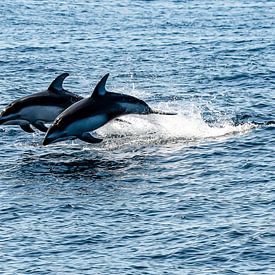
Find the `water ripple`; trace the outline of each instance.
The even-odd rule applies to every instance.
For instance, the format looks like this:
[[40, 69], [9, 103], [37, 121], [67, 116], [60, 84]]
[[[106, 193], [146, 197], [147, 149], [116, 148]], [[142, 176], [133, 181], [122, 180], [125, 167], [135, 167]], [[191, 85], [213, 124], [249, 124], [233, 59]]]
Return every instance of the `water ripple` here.
[[29, 135], [15, 126], [0, 126], [0, 202], [0, 265], [3, 274], [163, 274], [275, 274], [273, 260], [274, 218], [274, 125], [260, 126], [256, 124], [274, 119], [274, 2], [269, 0], [257, 1], [150, 1], [45, 1], [7, 0], [0, 3], [1, 18], [0, 49], [1, 76], [0, 81], [0, 104], [1, 110], [13, 100], [47, 88], [51, 80], [59, 73], [67, 71], [71, 74], [65, 84], [66, 89], [87, 97], [102, 74], [111, 72], [107, 88], [111, 91], [126, 93], [141, 98], [157, 109], [178, 112], [177, 116], [126, 116], [127, 123], [112, 122], [96, 132], [105, 140], [100, 144], [92, 145], [79, 141], [64, 142], [48, 147], [42, 147], [43, 133]]

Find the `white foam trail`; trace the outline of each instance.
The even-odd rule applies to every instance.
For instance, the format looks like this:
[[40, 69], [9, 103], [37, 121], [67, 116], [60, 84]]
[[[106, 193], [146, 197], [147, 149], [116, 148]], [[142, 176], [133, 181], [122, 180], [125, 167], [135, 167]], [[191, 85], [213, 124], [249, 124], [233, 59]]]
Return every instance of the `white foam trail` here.
[[[190, 106], [189, 110], [175, 115], [132, 115], [120, 117], [127, 122], [114, 121], [97, 130], [98, 134], [104, 137], [121, 136], [134, 136], [131, 140], [140, 139], [152, 139], [152, 134], [155, 139], [169, 140], [172, 139], [185, 139], [192, 140], [223, 137], [233, 135], [233, 134], [244, 133], [255, 127], [255, 125], [248, 123], [242, 125], [234, 126], [231, 121], [226, 122], [218, 127], [209, 126], [202, 118], [199, 110], [195, 106]], [[159, 109], [169, 111], [175, 111], [175, 108], [171, 109], [166, 107], [158, 108]]]

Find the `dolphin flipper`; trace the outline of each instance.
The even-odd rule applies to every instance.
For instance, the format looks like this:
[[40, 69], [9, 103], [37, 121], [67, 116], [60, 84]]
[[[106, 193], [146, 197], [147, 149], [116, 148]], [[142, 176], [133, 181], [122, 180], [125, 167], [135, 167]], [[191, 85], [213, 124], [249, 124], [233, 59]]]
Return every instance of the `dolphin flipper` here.
[[78, 136], [79, 139], [85, 142], [92, 143], [99, 143], [103, 141], [103, 139], [96, 138], [91, 135], [90, 133], [86, 132], [84, 133], [80, 136]]
[[21, 129], [25, 131], [26, 132], [30, 133], [34, 133], [35, 131], [31, 128], [30, 124], [22, 124], [24, 125], [20, 125]]
[[37, 122], [32, 123], [33, 126], [39, 130], [43, 132], [47, 132], [48, 128], [40, 121], [35, 121]]

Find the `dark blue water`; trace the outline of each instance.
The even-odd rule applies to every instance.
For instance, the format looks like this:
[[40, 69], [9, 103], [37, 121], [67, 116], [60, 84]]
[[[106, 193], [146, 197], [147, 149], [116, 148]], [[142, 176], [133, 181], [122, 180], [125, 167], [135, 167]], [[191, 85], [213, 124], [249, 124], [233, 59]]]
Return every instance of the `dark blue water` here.
[[65, 89], [87, 97], [101, 76], [110, 71], [107, 87], [110, 91], [121, 92], [139, 97], [158, 109], [178, 112], [178, 116], [129, 116], [124, 119], [131, 123], [113, 122], [96, 131], [104, 140], [102, 144], [89, 145], [80, 141], [63, 142], [47, 147], [42, 147], [43, 133], [27, 134], [15, 126], [1, 126], [0, 131], [0, 274], [216, 274], [274, 274], [274, 200], [275, 174], [274, 170], [275, 132], [274, 126], [256, 126], [253, 121], [261, 122], [274, 118], [275, 88], [275, 10], [274, 1], [237, 0], [233, 1], [84, 1], [50, 1], [5, 0], [0, 3], [0, 105], [1, 109], [13, 100], [45, 89], [57, 74], [67, 71], [71, 75], [65, 82]]

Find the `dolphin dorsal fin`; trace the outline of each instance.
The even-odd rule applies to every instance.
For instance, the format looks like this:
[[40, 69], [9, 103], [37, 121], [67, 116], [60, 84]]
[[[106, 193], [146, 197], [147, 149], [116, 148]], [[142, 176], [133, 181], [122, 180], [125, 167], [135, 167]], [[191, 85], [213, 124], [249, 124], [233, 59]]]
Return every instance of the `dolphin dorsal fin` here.
[[107, 79], [108, 79], [109, 75], [109, 73], [107, 74], [103, 77], [102, 78], [98, 83], [93, 91], [92, 95], [90, 96], [93, 97], [100, 96], [104, 96], [106, 93], [107, 92], [105, 87]]
[[61, 92], [63, 91], [63, 87], [62, 85], [63, 83], [65, 78], [69, 76], [69, 74], [67, 73], [62, 73], [62, 74], [58, 76], [53, 80], [48, 89], [49, 91], [56, 92]]

